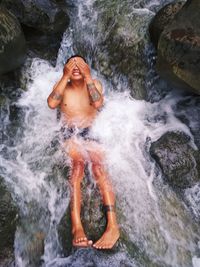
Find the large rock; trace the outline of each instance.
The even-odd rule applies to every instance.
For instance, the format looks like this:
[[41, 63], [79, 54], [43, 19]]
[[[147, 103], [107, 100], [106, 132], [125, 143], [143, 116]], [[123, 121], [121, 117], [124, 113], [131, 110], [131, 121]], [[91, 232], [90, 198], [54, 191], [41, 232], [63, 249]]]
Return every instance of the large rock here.
[[[131, 89], [132, 96], [137, 99], [145, 99], [147, 94], [145, 86], [146, 75], [147, 69], [147, 63], [145, 53], [145, 49], [149, 41], [148, 30], [148, 25], [151, 19], [153, 14], [146, 10], [139, 12], [129, 9], [128, 4], [124, 5], [126, 6], [121, 6], [121, 12], [115, 16], [114, 15], [115, 19], [113, 21], [112, 14], [109, 9], [103, 15], [102, 20], [105, 23], [100, 26], [102, 32], [106, 32], [107, 29], [109, 29], [107, 37], [103, 45], [109, 53], [107, 54], [105, 53], [99, 54], [100, 70], [105, 74], [114, 78], [117, 73], [128, 78], [128, 85]], [[117, 88], [119, 82], [118, 77], [115, 82]]]
[[160, 75], [165, 78], [172, 82], [176, 86], [182, 88], [188, 89], [195, 93], [200, 94], [200, 27], [200, 0], [188, 0], [181, 10], [178, 12], [170, 24], [165, 28], [160, 37], [158, 44], [158, 49], [157, 68]]
[[23, 31], [25, 35], [26, 40], [28, 49], [27, 53], [29, 58], [39, 57], [46, 60], [50, 61], [51, 64], [55, 65], [58, 51], [62, 37], [63, 32], [64, 32], [69, 24], [69, 18], [68, 13], [69, 7], [64, 0], [55, 1], [53, 0], [44, 0], [46, 1], [36, 0], [27, 1], [19, 0], [15, 0], [14, 2], [11, 0], [2, 0], [2, 5], [8, 9], [14, 14], [15, 14], [21, 23]]
[[52, 0], [33, 0], [29, 1], [17, 0], [14, 1], [10, 0], [2, 0], [2, 4], [8, 9], [13, 12], [22, 24], [36, 29], [45, 33], [50, 33], [63, 32], [67, 27], [69, 23], [69, 18], [65, 11], [59, 5], [56, 1]]
[[[29, 58], [33, 58], [38, 57], [42, 59], [48, 60], [52, 65], [55, 65], [56, 63], [58, 51], [60, 47], [60, 44], [62, 40], [62, 33], [46, 34], [40, 32], [36, 29], [23, 25], [23, 29], [26, 39], [28, 49], [27, 54]], [[24, 67], [26, 67], [25, 64]]]
[[13, 14], [12, 14], [7, 10], [1, 6], [0, 7], [0, 75], [7, 72], [11, 71], [18, 67], [24, 62], [26, 50], [26, 43], [23, 32], [22, 31], [20, 25], [18, 21]]
[[172, 187], [176, 188], [180, 188], [182, 189], [194, 186], [199, 180], [200, 168], [200, 156], [199, 151], [195, 150], [190, 144], [190, 137], [185, 134], [186, 133], [180, 132], [169, 132], [164, 134], [160, 139], [153, 143], [152, 143], [150, 151], [151, 155], [155, 158], [162, 170], [166, 178], [166, 180]]
[[200, 96], [196, 96], [196, 97], [191, 96], [184, 99], [181, 99], [174, 108], [175, 115], [185, 124], [187, 125], [191, 132], [193, 136], [195, 144], [198, 148], [200, 151], [200, 134], [199, 136], [200, 128]]
[[[107, 1], [95, 1], [89, 11], [87, 5], [83, 9], [85, 13], [81, 15], [90, 19], [87, 25], [87, 33], [81, 19], [74, 33], [76, 40], [76, 51], [86, 56], [90, 56], [92, 60], [92, 66], [96, 69], [114, 84], [114, 87], [122, 90], [130, 86], [132, 95], [135, 99], [142, 99], [146, 98], [146, 91], [145, 84], [147, 69], [147, 65], [146, 49], [149, 42], [148, 25], [153, 16], [153, 12], [146, 9], [136, 9], [130, 1]], [[120, 80], [128, 81], [128, 83], [123, 84], [123, 88], [120, 88]], [[94, 16], [98, 12], [98, 17]], [[94, 39], [90, 37], [94, 35]]]
[[172, 21], [174, 17], [180, 10], [183, 6], [185, 2], [185, 1], [181, 0], [183, 1], [174, 2], [167, 5], [160, 9], [156, 15], [153, 19], [150, 24], [149, 29], [151, 40], [155, 46], [156, 47], [157, 47], [160, 36], [166, 26]]
[[0, 206], [0, 266], [8, 266], [5, 264], [13, 260], [14, 248], [14, 240], [16, 228], [17, 216], [17, 210], [11, 197], [11, 195], [7, 189], [3, 182], [3, 180], [0, 176], [0, 193], [1, 197]]

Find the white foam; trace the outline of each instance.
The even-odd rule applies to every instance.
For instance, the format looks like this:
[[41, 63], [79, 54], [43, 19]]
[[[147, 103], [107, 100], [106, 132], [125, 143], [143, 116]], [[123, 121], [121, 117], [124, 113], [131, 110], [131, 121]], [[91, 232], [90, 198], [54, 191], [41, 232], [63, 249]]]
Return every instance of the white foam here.
[[200, 258], [194, 257], [193, 257], [192, 261], [193, 267], [200, 267]]
[[[166, 198], [165, 203], [169, 203], [167, 196], [173, 193], [167, 188], [167, 192], [160, 192], [153, 183], [156, 179], [161, 181], [161, 175], [156, 168], [155, 163], [149, 156], [149, 147], [151, 143], [168, 131], [183, 131], [192, 137], [188, 128], [175, 117], [172, 106], [179, 100], [175, 95], [169, 95], [159, 102], [154, 104], [132, 99], [129, 94], [126, 84], [119, 81], [119, 87], [124, 89], [125, 93], [118, 93], [109, 85], [108, 81], [102, 80], [105, 88], [106, 96], [105, 107], [96, 119], [92, 128], [92, 134], [99, 138], [106, 151], [106, 163], [117, 197], [117, 205], [121, 213], [119, 220], [122, 228], [126, 233], [130, 242], [136, 244], [155, 261], [162, 262], [177, 267], [181, 261], [178, 256], [181, 249], [185, 253], [189, 252], [194, 255], [196, 247], [193, 236], [195, 235], [192, 228], [188, 227], [179, 218], [178, 208], [174, 207], [168, 214], [163, 211], [162, 198]], [[51, 144], [57, 135], [61, 125], [57, 120], [56, 111], [48, 108], [46, 100], [54, 84], [62, 76], [62, 65], [63, 59], [73, 52], [73, 28], [64, 34], [64, 37], [59, 54], [56, 69], [47, 62], [39, 59], [34, 59], [32, 65], [26, 71], [30, 73], [32, 81], [27, 85], [27, 89], [18, 102], [18, 106], [24, 110], [25, 114], [23, 125], [24, 130], [23, 136], [15, 147], [6, 147], [11, 152], [16, 150], [17, 156], [13, 159], [7, 159], [0, 154], [1, 166], [5, 166], [3, 176], [12, 189], [23, 214], [28, 216], [30, 211], [30, 204], [35, 201], [38, 205], [38, 209], [43, 208], [48, 221], [43, 218], [38, 223], [39, 227], [46, 230], [43, 260], [47, 264], [60, 256], [60, 246], [57, 235], [57, 226], [69, 203], [68, 188], [64, 177], [59, 173], [54, 177], [48, 178], [53, 174], [52, 169], [56, 164], [62, 164], [63, 156], [60, 149], [53, 151]], [[19, 266], [26, 266], [28, 259], [23, 257], [26, 246], [26, 233], [18, 229], [15, 241], [15, 252], [16, 260]], [[82, 7], [79, 11], [79, 26], [85, 16], [84, 5], [90, 8], [94, 2], [89, 0], [82, 3]], [[174, 224], [182, 231], [180, 236], [175, 236]], [[92, 26], [90, 18], [84, 25], [88, 27]], [[198, 264], [198, 258], [193, 257], [193, 264]], [[95, 48], [95, 38], [91, 39]], [[163, 191], [167, 186], [161, 185]], [[185, 211], [183, 206], [180, 211]], [[98, 18], [94, 16], [94, 21]], [[92, 34], [94, 38], [94, 30]]]

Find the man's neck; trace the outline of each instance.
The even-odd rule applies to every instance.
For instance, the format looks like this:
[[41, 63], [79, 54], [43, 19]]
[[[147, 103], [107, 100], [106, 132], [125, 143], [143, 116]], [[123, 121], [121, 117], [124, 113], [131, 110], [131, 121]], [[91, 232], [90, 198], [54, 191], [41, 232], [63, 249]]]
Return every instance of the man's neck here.
[[75, 81], [77, 80], [73, 81], [75, 80], [71, 81], [71, 85], [73, 89], [78, 90], [83, 88], [85, 84], [85, 83], [84, 79], [80, 79], [82, 80], [79, 80]]

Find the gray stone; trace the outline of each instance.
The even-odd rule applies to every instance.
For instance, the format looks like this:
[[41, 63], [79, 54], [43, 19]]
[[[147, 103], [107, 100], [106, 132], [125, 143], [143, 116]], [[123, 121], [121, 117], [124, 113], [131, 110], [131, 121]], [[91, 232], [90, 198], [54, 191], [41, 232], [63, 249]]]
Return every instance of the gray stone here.
[[15, 14], [21, 23], [27, 26], [35, 28], [40, 31], [44, 33], [50, 33], [63, 32], [67, 27], [69, 23], [69, 18], [65, 10], [62, 9], [56, 1], [52, 0], [30, 0], [32, 1], [15, 0], [14, 2], [11, 0], [2, 0], [2, 4], [8, 9]]
[[[93, 13], [98, 12], [97, 20], [91, 19], [90, 25], [88, 27], [87, 31], [92, 32], [95, 37], [94, 41], [82, 28], [81, 21], [75, 32], [76, 46], [76, 52], [80, 53], [85, 56], [87, 56], [90, 50], [92, 61], [92, 66], [113, 83], [114, 87], [117, 90], [130, 88], [132, 96], [137, 99], [142, 99], [146, 98], [146, 92], [145, 83], [147, 68], [147, 62], [146, 51], [149, 41], [148, 25], [153, 16], [153, 12], [146, 9], [141, 9], [138, 11], [130, 1], [95, 1], [92, 7]], [[119, 88], [120, 85], [119, 80], [129, 81], [125, 84], [126, 88]], [[85, 11], [84, 16], [92, 17], [90, 13]]]
[[183, 1], [174, 2], [167, 5], [160, 9], [153, 19], [152, 20], [150, 24], [149, 29], [151, 40], [155, 46], [156, 47], [157, 47], [160, 36], [166, 26], [172, 21], [174, 17], [180, 10], [185, 2], [185, 1], [181, 0]]
[[13, 260], [14, 256], [14, 240], [17, 222], [17, 209], [12, 199], [11, 195], [3, 182], [3, 180], [0, 176], [0, 194], [1, 198], [0, 205], [0, 266], [5, 266]]
[[22, 31], [20, 25], [18, 21], [13, 14], [12, 14], [7, 10], [1, 6], [0, 7], [0, 75], [15, 69], [21, 65], [24, 62], [26, 50], [26, 44], [23, 32]]
[[162, 170], [164, 174], [169, 185], [173, 187], [182, 189], [194, 186], [199, 180], [199, 176], [200, 166], [199, 164], [200, 160], [200, 156], [199, 151], [195, 150], [190, 144], [190, 137], [185, 134], [186, 133], [180, 132], [169, 132], [164, 134], [160, 139], [153, 143], [152, 143], [151, 147], [150, 152], [153, 158], [155, 158]]
[[195, 93], [200, 94], [200, 27], [200, 0], [191, 0], [186, 2], [186, 3], [183, 7], [177, 14], [169, 25], [165, 28], [160, 37], [158, 44], [158, 50], [157, 67], [159, 74], [163, 77], [167, 79], [174, 85], [180, 88], [183, 88]]

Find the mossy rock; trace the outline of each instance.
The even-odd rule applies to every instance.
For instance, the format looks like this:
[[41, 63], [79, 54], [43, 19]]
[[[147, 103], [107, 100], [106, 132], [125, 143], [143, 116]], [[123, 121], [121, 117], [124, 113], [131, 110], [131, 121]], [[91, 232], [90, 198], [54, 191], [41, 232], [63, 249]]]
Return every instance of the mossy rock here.
[[195, 185], [199, 181], [200, 161], [200, 155], [199, 151], [195, 150], [190, 144], [190, 137], [182, 132], [168, 132], [165, 134], [155, 142], [151, 146], [150, 152], [153, 158], [155, 158], [162, 170], [166, 178], [167, 183], [173, 187], [182, 189], [191, 187]]
[[149, 29], [151, 40], [155, 46], [156, 47], [157, 47], [160, 36], [164, 29], [173, 19], [176, 14], [180, 11], [183, 6], [185, 2], [185, 1], [181, 0], [183, 1], [174, 2], [170, 3], [171, 4], [166, 5], [158, 11], [158, 12], [152, 20], [149, 26]]
[[18, 18], [21, 23], [25, 25], [36, 29], [45, 33], [53, 33], [62, 32], [66, 29], [69, 24], [69, 17], [66, 12], [66, 10], [63, 10], [61, 6], [56, 1], [52, 0], [35, 0], [27, 1], [15, 0], [14, 2], [11, 0], [2, 0], [1, 4], [11, 11]]
[[0, 75], [13, 70], [20, 66], [24, 61], [25, 60], [26, 52], [26, 43], [25, 38], [20, 25], [16, 17], [6, 9], [4, 8], [0, 5]]
[[15, 204], [12, 198], [10, 193], [4, 183], [3, 178], [0, 177], [0, 193], [1, 197], [0, 206], [0, 265], [7, 261], [12, 261], [14, 256], [14, 241], [17, 223], [17, 216], [18, 212]]
[[186, 3], [182, 8], [177, 14], [168, 26], [166, 26], [161, 35], [158, 44], [158, 48], [157, 69], [160, 75], [170, 81], [174, 85], [179, 88], [188, 90], [193, 93], [200, 94], [200, 78], [199, 74], [200, 70], [200, 18], [199, 14], [200, 10], [200, 2], [197, 0], [191, 0], [186, 2]]
[[[84, 31], [80, 31], [81, 25], [78, 25], [74, 32], [74, 38], [77, 40], [75, 50], [83, 55], [88, 56], [88, 50], [92, 61], [92, 66], [102, 74], [112, 83], [114, 88], [120, 88], [119, 79], [127, 81], [125, 86], [131, 87], [131, 93], [134, 98], [139, 99], [145, 99], [147, 95], [145, 83], [147, 68], [147, 59], [145, 55], [149, 40], [148, 26], [153, 16], [153, 12], [146, 9], [141, 9], [139, 12], [130, 1], [108, 1], [102, 0], [100, 1], [95, 1], [92, 6], [94, 11], [98, 12], [98, 16], [96, 21], [91, 21], [88, 31], [92, 32], [95, 37], [95, 50], [94, 47], [94, 43]], [[95, 22], [95, 26], [91, 24]], [[90, 19], [90, 14], [87, 15]]]

